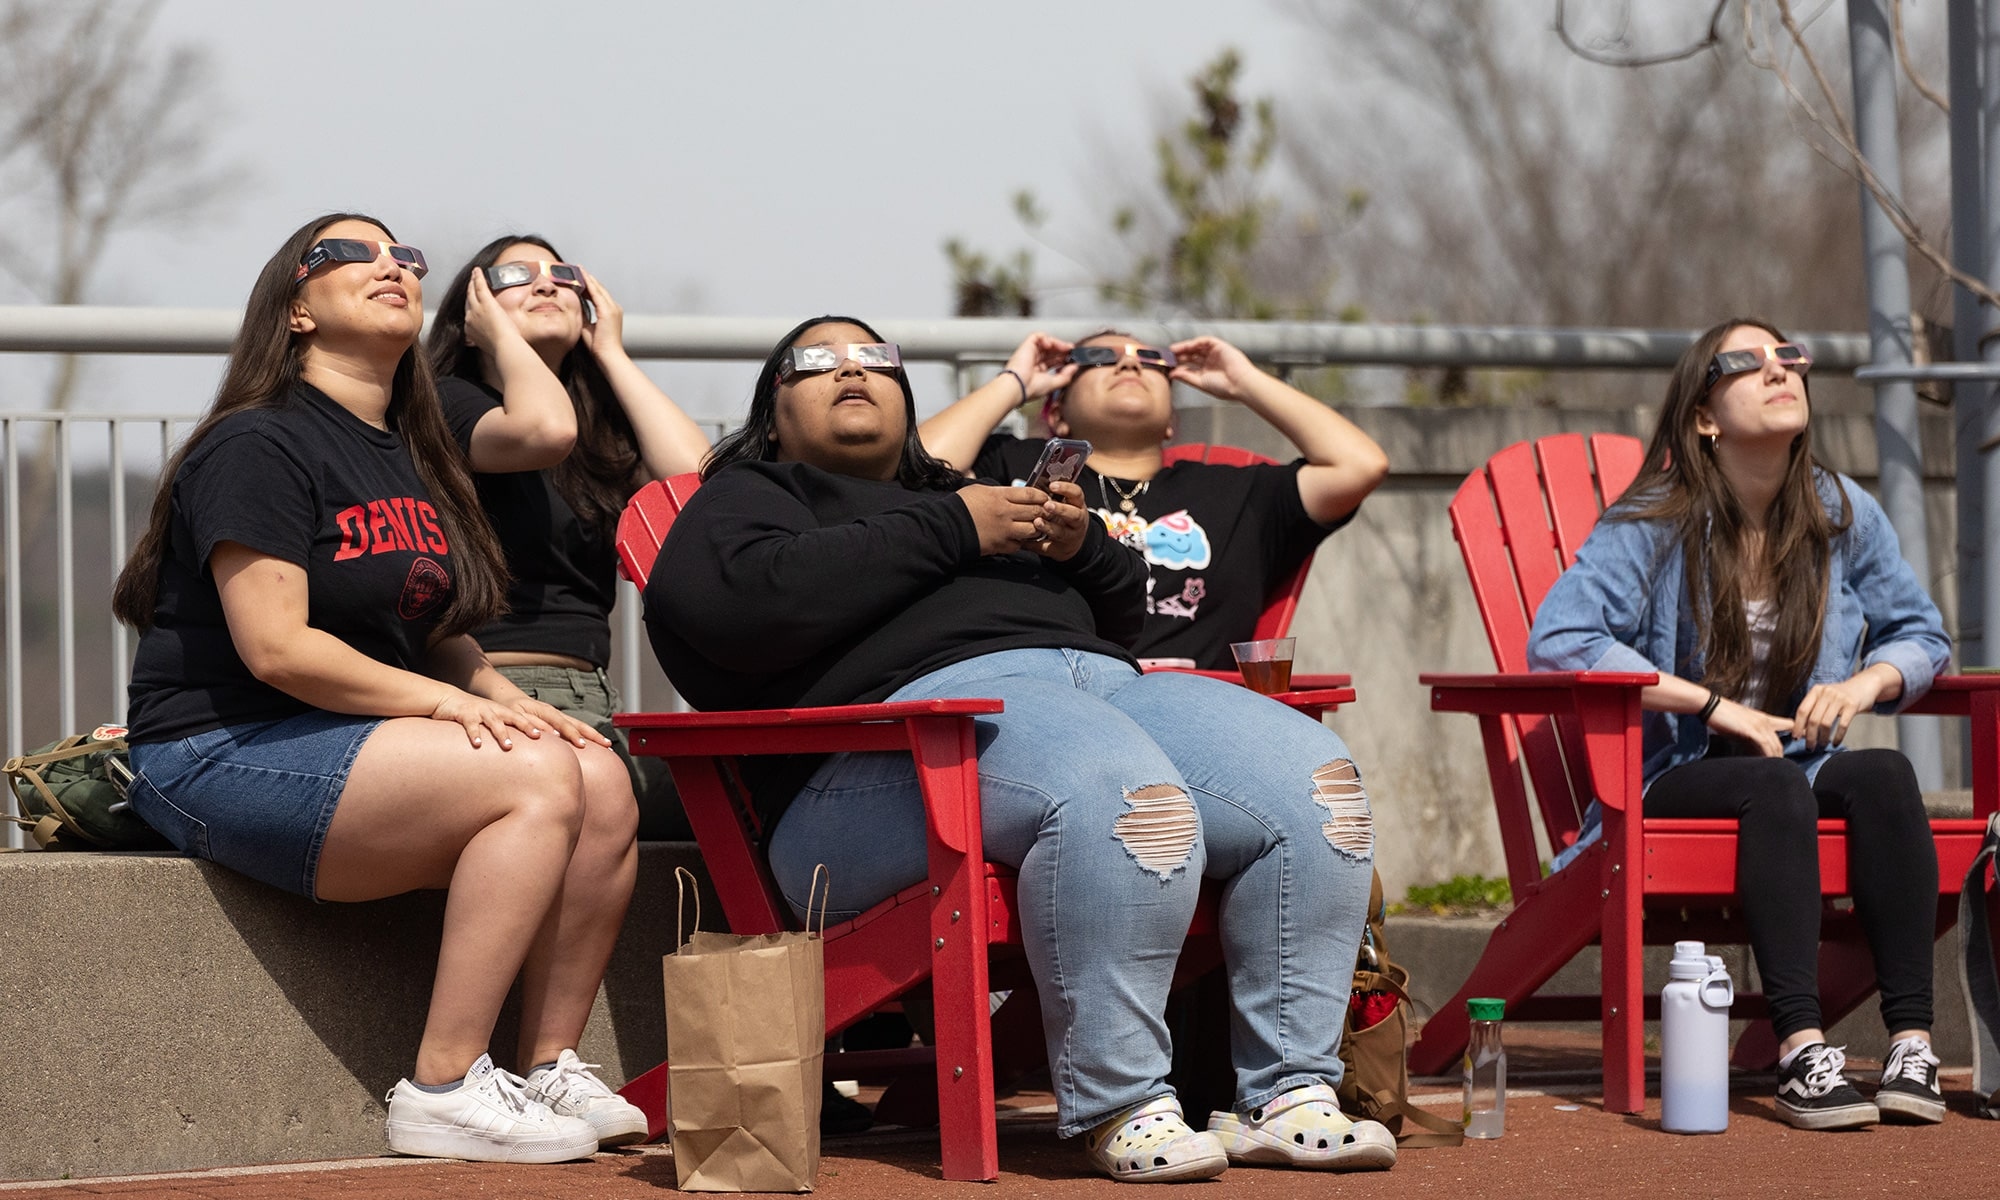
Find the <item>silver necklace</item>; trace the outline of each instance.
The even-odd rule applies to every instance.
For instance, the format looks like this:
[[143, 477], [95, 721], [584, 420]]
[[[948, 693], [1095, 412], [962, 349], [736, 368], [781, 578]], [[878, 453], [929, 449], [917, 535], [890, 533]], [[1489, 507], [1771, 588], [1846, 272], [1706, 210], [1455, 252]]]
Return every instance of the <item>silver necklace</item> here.
[[1098, 477], [1101, 498], [1107, 510], [1111, 505], [1109, 492], [1116, 492], [1119, 497], [1119, 510], [1128, 515], [1135, 511], [1137, 497], [1146, 493], [1150, 485], [1150, 480], [1140, 480], [1129, 493], [1115, 483], [1108, 483], [1107, 477], [1100, 473]]

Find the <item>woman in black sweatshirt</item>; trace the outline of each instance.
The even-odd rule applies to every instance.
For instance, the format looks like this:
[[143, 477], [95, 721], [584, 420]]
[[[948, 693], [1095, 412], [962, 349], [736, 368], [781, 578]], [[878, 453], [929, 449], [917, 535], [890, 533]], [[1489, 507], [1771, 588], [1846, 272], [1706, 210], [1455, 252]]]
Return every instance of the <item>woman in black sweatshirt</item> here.
[[[667, 536], [645, 597], [654, 650], [679, 691], [700, 709], [786, 707], [945, 697], [1000, 697], [1007, 709], [979, 722], [982, 823], [987, 856], [1016, 868], [1027, 952], [1040, 992], [1063, 1136], [1083, 1134], [1094, 1165], [1117, 1180], [1209, 1178], [1234, 1160], [1343, 1170], [1392, 1165], [1395, 1143], [1381, 1125], [1342, 1116], [1334, 1099], [1348, 980], [1363, 924], [1374, 846], [1369, 804], [1348, 750], [1325, 726], [1243, 688], [1184, 674], [1141, 675], [1128, 650], [1142, 623], [1146, 564], [1090, 518], [1075, 484], [1009, 488], [968, 481], [923, 450], [898, 349], [851, 317], [805, 321], [779, 343], [759, 376], [747, 425], [716, 448], [702, 486]], [[815, 863], [831, 868], [833, 920], [853, 916], [926, 876], [925, 817], [908, 755], [851, 753], [782, 766], [753, 781], [775, 879], [800, 911]], [[1238, 1102], [1199, 1131], [1189, 1127], [1165, 1078], [1172, 1055], [1162, 1009], [1204, 874], [1224, 882], [1221, 930], [1230, 971]]]

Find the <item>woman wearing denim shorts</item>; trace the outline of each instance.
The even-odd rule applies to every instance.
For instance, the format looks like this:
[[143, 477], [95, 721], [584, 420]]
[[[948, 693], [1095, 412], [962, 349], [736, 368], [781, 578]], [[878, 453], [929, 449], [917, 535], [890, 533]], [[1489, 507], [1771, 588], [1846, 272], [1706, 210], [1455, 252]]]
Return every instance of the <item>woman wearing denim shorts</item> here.
[[667, 780], [659, 763], [635, 764], [610, 719], [619, 701], [607, 677], [617, 576], [614, 539], [619, 515], [631, 493], [647, 481], [695, 470], [710, 447], [706, 436], [632, 360], [622, 345], [623, 310], [600, 280], [562, 257], [544, 238], [526, 234], [497, 237], [479, 250], [448, 286], [426, 341], [447, 423], [468, 456], [480, 501], [501, 542], [509, 573], [507, 613], [474, 632], [490, 662], [518, 687], [613, 738], [641, 800], [643, 836], [685, 836], [676, 805], [647, 801]]
[[[899, 351], [851, 317], [806, 321], [778, 344], [759, 377], [746, 427], [719, 446], [703, 483], [669, 533], [645, 598], [654, 647], [674, 684], [700, 709], [780, 707], [939, 697], [1001, 697], [1006, 711], [977, 721], [985, 851], [1017, 869], [1027, 952], [1040, 997], [1062, 1135], [1082, 1135], [1095, 1168], [1126, 1182], [1208, 1178], [1233, 1161], [1325, 1169], [1386, 1168], [1396, 1156], [1386, 1129], [1339, 1113], [1337, 1051], [1370, 885], [1374, 837], [1368, 800], [1346, 746], [1321, 724], [1239, 686], [1183, 674], [1141, 675], [1127, 649], [1143, 618], [1145, 563], [1088, 514], [1075, 484], [1051, 483], [1049, 491], [973, 484], [922, 449]], [[787, 766], [753, 782], [776, 882], [801, 909], [815, 863], [829, 866], [833, 920], [860, 912], [926, 877], [925, 814], [908, 755], [852, 753]], [[1193, 1129], [1165, 1080], [1172, 1051], [1162, 1011], [1203, 878], [1222, 883], [1221, 931], [1229, 972], [1237, 1103]]]
[[[439, 960], [414, 1070], [391, 1091], [386, 1125], [392, 1151], [523, 1163], [562, 1161], [645, 1136], [645, 1116], [605, 1087], [574, 1054], [634, 886], [636, 814], [623, 766], [595, 730], [526, 695], [493, 669], [469, 634], [500, 610], [506, 572], [442, 416], [428, 366], [417, 350], [425, 259], [370, 217], [333, 213], [296, 230], [259, 273], [216, 400], [168, 464], [149, 522], [116, 586], [116, 613], [142, 631], [129, 694], [135, 809], [181, 849], [281, 889], [325, 901], [367, 901], [427, 887], [448, 890]], [[502, 1001], [519, 980], [523, 1079], [493, 1065], [488, 1048]]]

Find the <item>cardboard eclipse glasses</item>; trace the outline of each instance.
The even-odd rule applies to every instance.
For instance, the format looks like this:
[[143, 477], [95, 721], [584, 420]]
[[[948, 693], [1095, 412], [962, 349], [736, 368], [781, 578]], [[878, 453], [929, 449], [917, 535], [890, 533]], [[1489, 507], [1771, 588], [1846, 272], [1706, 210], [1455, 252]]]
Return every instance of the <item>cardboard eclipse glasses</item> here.
[[511, 261], [484, 268], [490, 290], [496, 292], [532, 283], [545, 273], [554, 283], [583, 292], [587, 287], [582, 268], [572, 264], [542, 260], [532, 261]]
[[1068, 355], [1070, 361], [1082, 368], [1115, 365], [1128, 356], [1136, 359], [1140, 366], [1168, 372], [1177, 365], [1177, 358], [1172, 350], [1127, 342], [1122, 345], [1084, 345], [1073, 348]]
[[423, 253], [415, 247], [387, 241], [340, 238], [325, 238], [315, 243], [307, 252], [296, 271], [294, 282], [302, 281], [313, 271], [328, 263], [371, 263], [386, 254], [401, 267], [420, 279], [429, 272]]
[[1810, 353], [1803, 345], [1796, 343], [1783, 343], [1721, 352], [1715, 355], [1708, 367], [1703, 390], [1711, 388], [1724, 377], [1760, 369], [1770, 359], [1774, 359], [1791, 370], [1803, 375], [1809, 370], [1812, 360]]
[[892, 343], [852, 343], [790, 347], [779, 364], [779, 379], [788, 381], [800, 375], [818, 373], [836, 369], [844, 361], [851, 360], [866, 370], [892, 373], [901, 367], [900, 347]]

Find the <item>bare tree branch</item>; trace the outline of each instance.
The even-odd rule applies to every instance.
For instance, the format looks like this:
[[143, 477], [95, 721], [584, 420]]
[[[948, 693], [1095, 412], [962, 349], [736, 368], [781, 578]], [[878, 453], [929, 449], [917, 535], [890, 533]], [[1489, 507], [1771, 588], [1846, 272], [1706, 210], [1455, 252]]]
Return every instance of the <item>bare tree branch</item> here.
[[1554, 28], [1563, 45], [1577, 56], [1597, 64], [1616, 67], [1644, 67], [1685, 60], [1722, 43], [1721, 22], [1730, 0], [1716, 0], [1705, 34], [1700, 40], [1681, 49], [1652, 55], [1613, 57], [1586, 48], [1573, 39], [1566, 24], [1566, 0], [1556, 0]]
[[1899, 64], [1915, 90], [1947, 116], [1950, 110], [1949, 102], [1918, 74], [1910, 57], [1908, 45], [1904, 32], [1902, 14], [1902, 0], [1891, 0], [1889, 5], [1893, 38]]
[[1774, 56], [1769, 62], [1787, 90], [1822, 130], [1834, 138], [1843, 154], [1840, 158], [1821, 154], [1863, 185], [1880, 205], [1906, 243], [1935, 268], [1986, 303], [2000, 307], [2000, 294], [1985, 282], [1958, 269], [1946, 254], [1926, 238], [1898, 197], [1888, 190], [1861, 151], [1851, 125], [1840, 108], [1836, 93], [1805, 40], [1803, 30], [1793, 14], [1789, 0], [1774, 0], [1780, 19], [1829, 107], [1830, 119], [1817, 116]]

